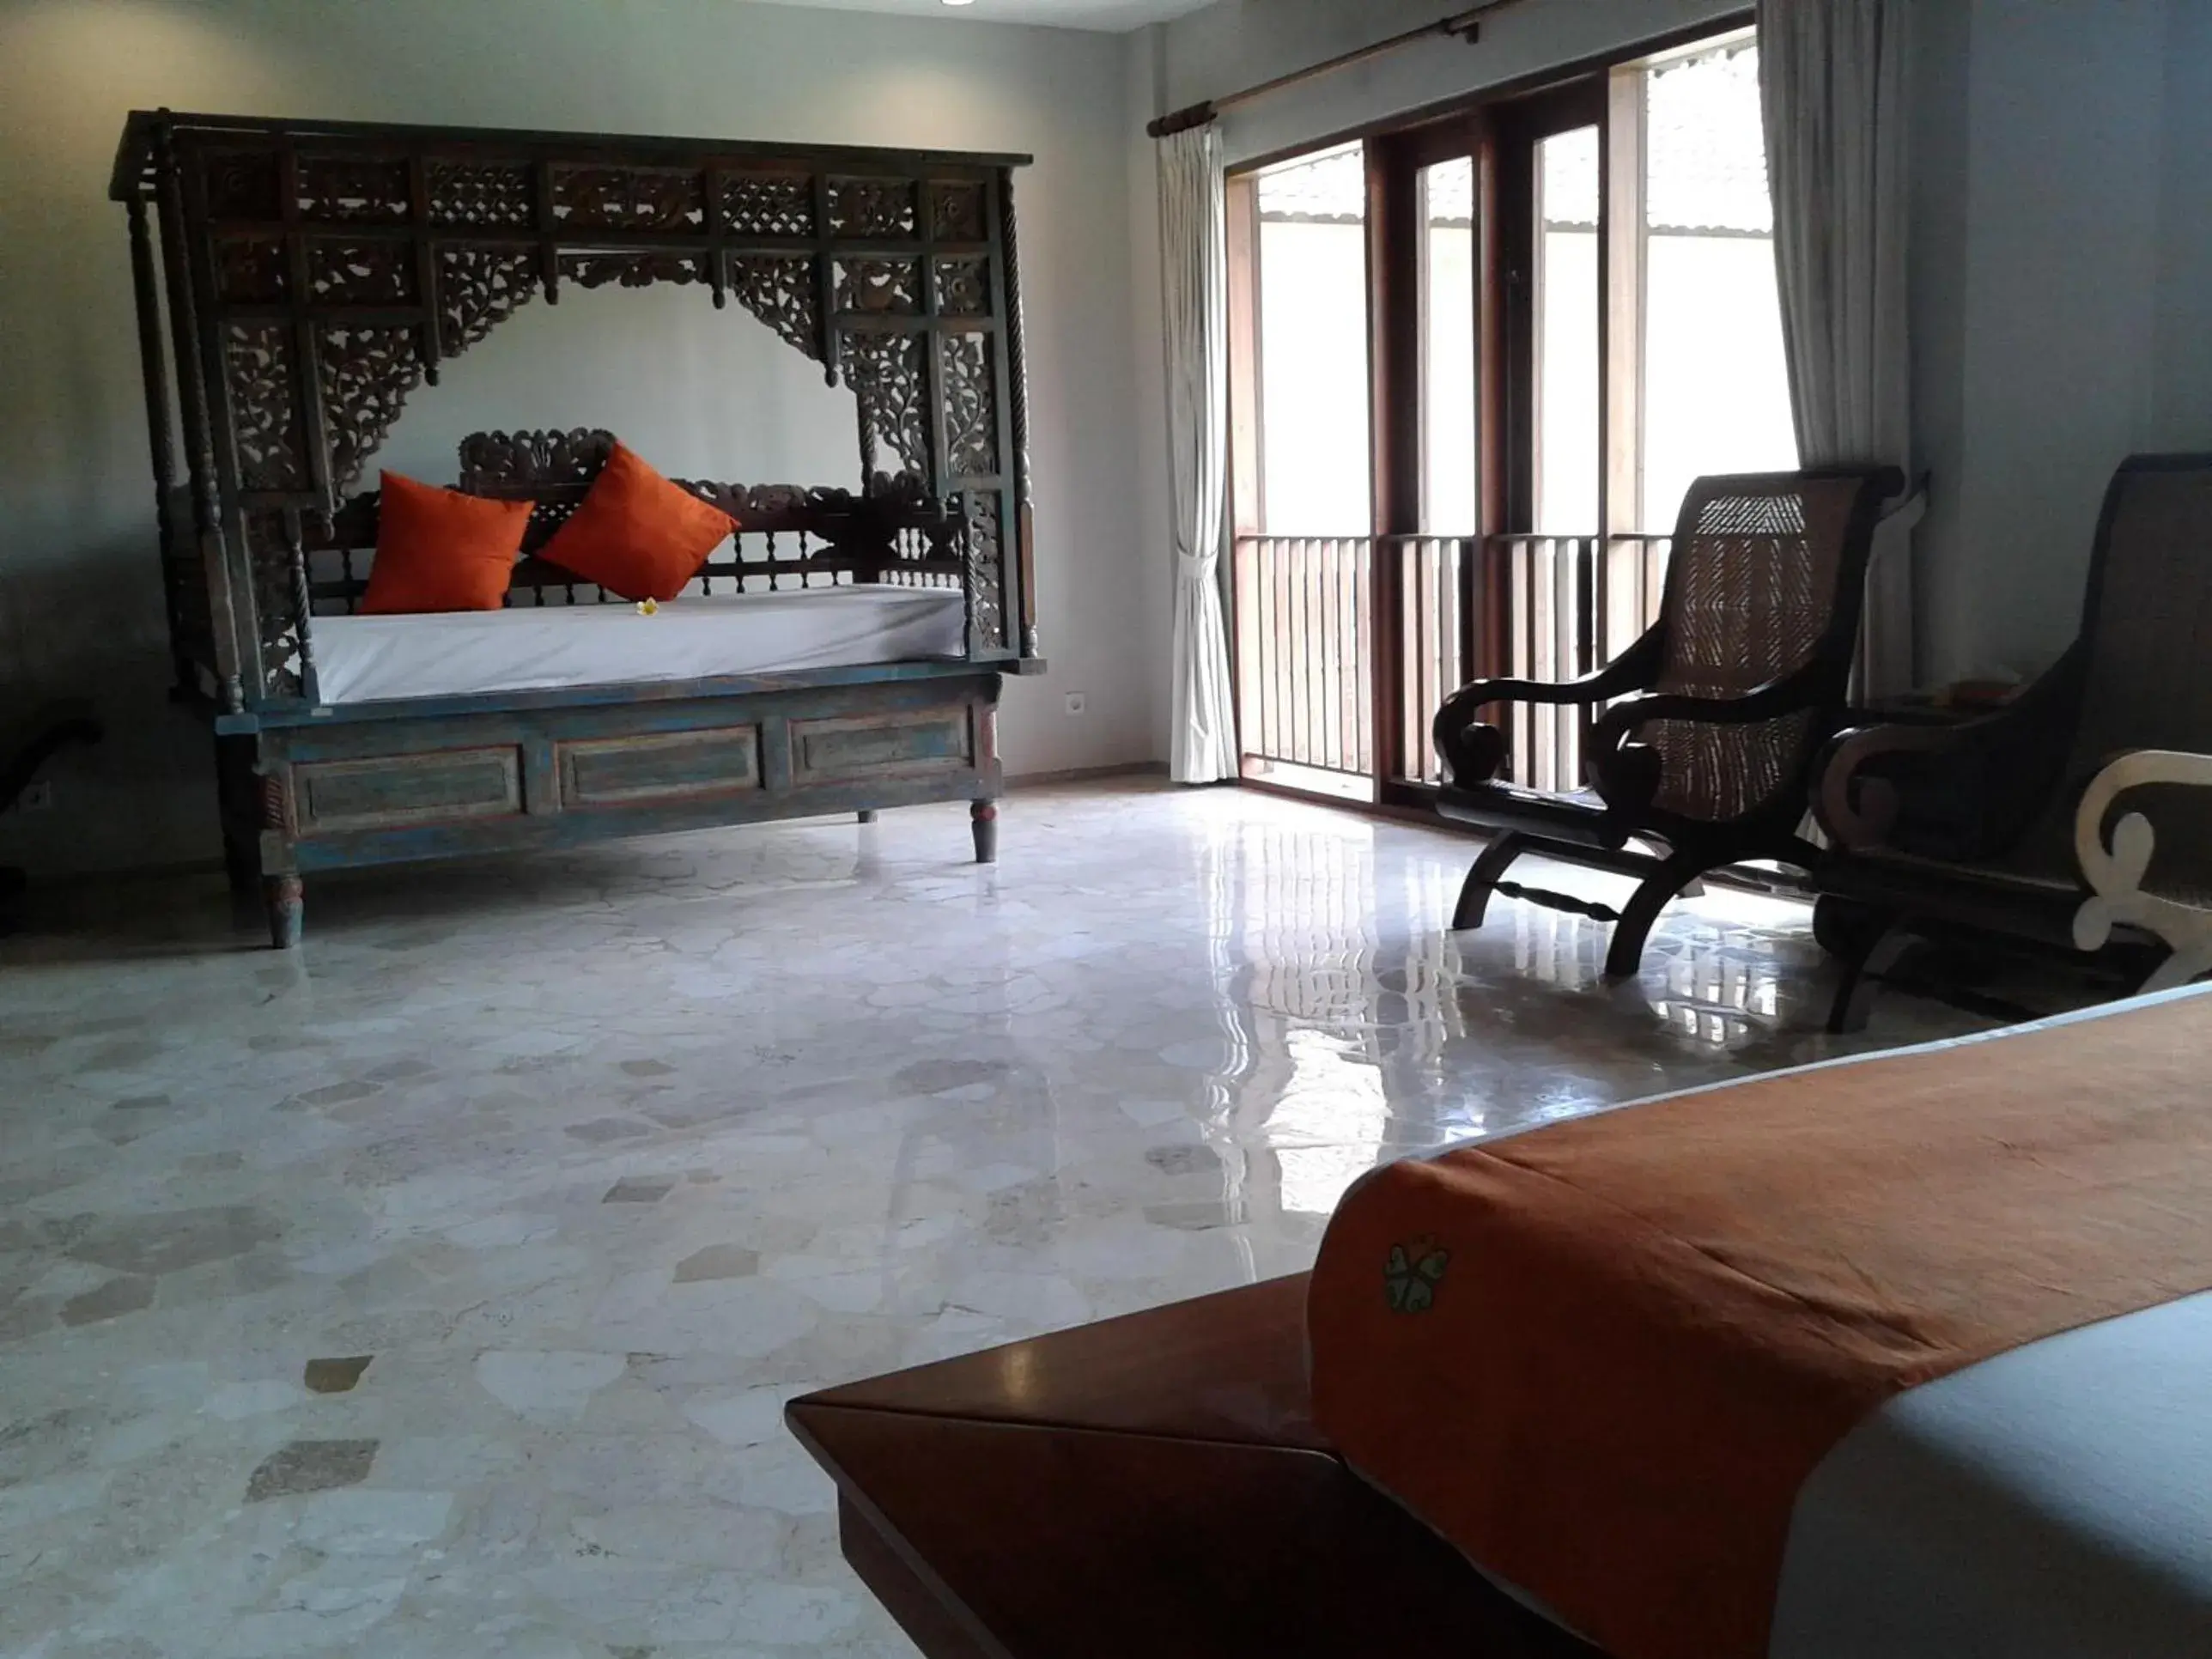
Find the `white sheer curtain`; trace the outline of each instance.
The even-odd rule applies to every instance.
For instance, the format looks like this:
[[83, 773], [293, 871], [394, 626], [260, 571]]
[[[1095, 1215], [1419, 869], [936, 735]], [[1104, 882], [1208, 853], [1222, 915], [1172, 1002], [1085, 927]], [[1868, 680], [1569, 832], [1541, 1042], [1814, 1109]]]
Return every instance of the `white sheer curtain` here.
[[1227, 269], [1223, 149], [1218, 128], [1210, 124], [1159, 140], [1159, 187], [1176, 580], [1172, 655], [1170, 776], [1179, 782], [1206, 783], [1236, 775], [1237, 757], [1219, 568], [1227, 457]]
[[[1909, 209], [1906, 144], [1905, 0], [1759, 0], [1757, 11], [1761, 93], [1785, 348], [1800, 453], [1803, 465], [1911, 464], [1910, 345], [1905, 246]], [[1877, 534], [1869, 574], [1859, 679], [1863, 696], [1886, 696], [1910, 689], [1914, 678], [1911, 531], [1924, 504], [1917, 494], [1892, 509]]]

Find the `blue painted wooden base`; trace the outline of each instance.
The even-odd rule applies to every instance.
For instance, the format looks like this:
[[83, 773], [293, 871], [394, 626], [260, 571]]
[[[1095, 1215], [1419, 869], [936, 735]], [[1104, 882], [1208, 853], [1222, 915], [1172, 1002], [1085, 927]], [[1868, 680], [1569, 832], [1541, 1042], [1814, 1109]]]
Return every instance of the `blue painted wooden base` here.
[[332, 710], [327, 720], [295, 710], [260, 713], [255, 728], [221, 733], [231, 775], [224, 794], [227, 832], [258, 872], [289, 871], [262, 880], [272, 943], [287, 949], [301, 937], [303, 874], [452, 856], [565, 848], [628, 836], [849, 811], [868, 823], [885, 807], [969, 799], [977, 861], [996, 861], [996, 798], [1003, 785], [994, 720], [1001, 682], [996, 670], [952, 663], [890, 665], [874, 680], [841, 671], [826, 684], [793, 677], [777, 688], [669, 697], [646, 687], [628, 704], [588, 691], [565, 703], [525, 693], [509, 708], [480, 698], [466, 713], [400, 702]]

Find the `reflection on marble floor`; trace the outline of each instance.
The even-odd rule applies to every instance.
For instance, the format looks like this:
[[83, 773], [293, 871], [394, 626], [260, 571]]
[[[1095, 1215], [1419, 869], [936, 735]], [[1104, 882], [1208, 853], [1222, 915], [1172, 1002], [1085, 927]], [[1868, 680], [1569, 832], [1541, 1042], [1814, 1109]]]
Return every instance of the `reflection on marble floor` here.
[[[373, 1654], [380, 1659], [910, 1653], [837, 1559], [830, 1490], [779, 1430], [781, 1402], [811, 1388], [1306, 1267], [1335, 1197], [1378, 1158], [1838, 1051], [1817, 1031], [1828, 982], [1801, 908], [1717, 891], [1669, 914], [1638, 986], [1606, 989], [1599, 927], [1501, 899], [1479, 935], [1443, 933], [1468, 842], [1243, 793], [1116, 784], [1017, 795], [995, 870], [969, 866], [958, 808], [741, 831], [311, 884], [307, 947], [289, 960], [256, 948], [215, 883], [190, 882], [0, 947], [0, 1654], [58, 1659]], [[1967, 1030], [1966, 1016], [1893, 996], [1859, 1047]], [[1557, 871], [1539, 878], [1595, 893], [1603, 878]]]

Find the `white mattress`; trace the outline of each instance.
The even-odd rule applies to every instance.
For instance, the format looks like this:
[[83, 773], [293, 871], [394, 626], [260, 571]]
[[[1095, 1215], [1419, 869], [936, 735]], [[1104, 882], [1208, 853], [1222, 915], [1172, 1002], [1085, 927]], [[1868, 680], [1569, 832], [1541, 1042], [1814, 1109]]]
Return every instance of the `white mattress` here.
[[556, 605], [448, 614], [318, 617], [313, 634], [320, 699], [328, 704], [782, 672], [964, 655], [964, 597], [959, 590], [852, 585], [775, 592], [684, 598], [647, 617], [628, 604]]

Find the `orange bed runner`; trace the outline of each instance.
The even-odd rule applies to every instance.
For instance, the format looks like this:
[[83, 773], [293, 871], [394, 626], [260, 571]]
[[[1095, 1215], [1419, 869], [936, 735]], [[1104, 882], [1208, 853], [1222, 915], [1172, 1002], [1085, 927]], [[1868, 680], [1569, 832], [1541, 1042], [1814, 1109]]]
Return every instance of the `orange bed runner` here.
[[1313, 1278], [1309, 1314], [1316, 1419], [1350, 1464], [1443, 1533], [1479, 1565], [1531, 1594], [1620, 1659], [1754, 1659], [1764, 1654], [1795, 1497], [1818, 1462], [1855, 1425], [1896, 1393], [2038, 1339], [2212, 1288], [2212, 999], [2191, 997], [1961, 1046], [1810, 1071], [1678, 1097], [1380, 1171], [1349, 1194], [1330, 1224]]

